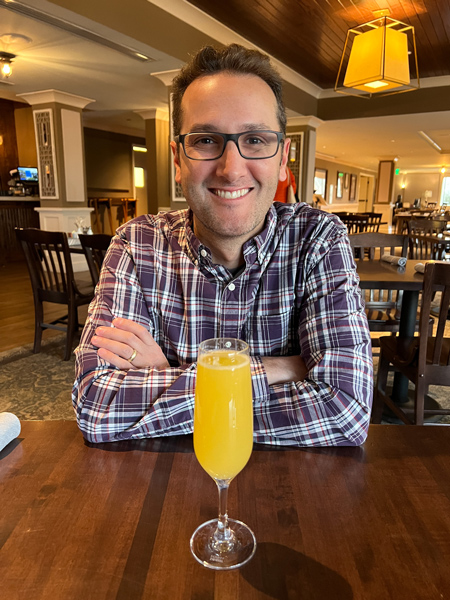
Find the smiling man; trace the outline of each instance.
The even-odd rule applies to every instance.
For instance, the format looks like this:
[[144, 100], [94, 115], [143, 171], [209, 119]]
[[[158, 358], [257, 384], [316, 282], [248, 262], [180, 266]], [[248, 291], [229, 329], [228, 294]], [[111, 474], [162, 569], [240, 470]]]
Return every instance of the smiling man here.
[[296, 205], [272, 203], [279, 180], [285, 180], [290, 139], [286, 138], [286, 121], [281, 80], [265, 55], [234, 44], [222, 50], [205, 47], [185, 66], [173, 84], [173, 126], [175, 137], [171, 143], [177, 180], [181, 185], [190, 209], [140, 217], [119, 228], [107, 254], [76, 358], [76, 379], [72, 396], [80, 431], [92, 442], [192, 433], [197, 348], [201, 341], [215, 337], [232, 337], [246, 340], [250, 347], [253, 385], [255, 441], [281, 445], [359, 445], [366, 439], [372, 400], [372, 365], [370, 337], [346, 229], [337, 218], [300, 203]]

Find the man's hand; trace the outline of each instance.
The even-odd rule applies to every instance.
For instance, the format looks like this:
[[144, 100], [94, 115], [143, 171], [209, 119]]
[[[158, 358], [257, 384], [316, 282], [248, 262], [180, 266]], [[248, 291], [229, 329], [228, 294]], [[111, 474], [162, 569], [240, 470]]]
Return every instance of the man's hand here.
[[[133, 369], [137, 369], [147, 367], [162, 369], [169, 367], [169, 364], [161, 349], [155, 341], [150, 333], [142, 326], [134, 321], [122, 318], [113, 319], [113, 327], [109, 327], [101, 326], [97, 328], [95, 334], [92, 338], [92, 344], [98, 347], [98, 355], [105, 360], [122, 370]], [[136, 350], [132, 363], [128, 361], [133, 355]]]
[[304, 380], [308, 371], [304, 361], [300, 356], [284, 356], [280, 357], [262, 357], [262, 362], [264, 366], [269, 385], [280, 384], [291, 382], [296, 382]]

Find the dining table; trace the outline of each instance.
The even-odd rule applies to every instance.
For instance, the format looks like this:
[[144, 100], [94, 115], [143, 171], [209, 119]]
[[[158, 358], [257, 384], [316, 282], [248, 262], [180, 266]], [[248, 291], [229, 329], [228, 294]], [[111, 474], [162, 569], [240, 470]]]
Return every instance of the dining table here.
[[450, 596], [450, 428], [370, 425], [367, 441], [361, 447], [281, 447], [255, 444], [248, 464], [230, 486], [228, 506], [230, 515], [247, 523], [257, 536], [257, 550], [251, 561], [240, 569], [220, 572], [204, 568], [190, 555], [189, 538], [199, 524], [217, 515], [217, 487], [196, 461], [191, 435], [94, 444], [84, 441], [75, 421], [23, 421], [20, 435], [0, 452], [0, 597], [5, 600], [250, 600], [262, 599], [339, 600], [442, 600]]

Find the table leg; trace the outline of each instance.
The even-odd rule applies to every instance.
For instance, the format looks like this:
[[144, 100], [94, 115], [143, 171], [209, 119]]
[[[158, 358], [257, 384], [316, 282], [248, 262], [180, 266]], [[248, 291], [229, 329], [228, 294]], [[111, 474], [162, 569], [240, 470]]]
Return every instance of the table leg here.
[[[399, 337], [413, 337], [414, 335], [417, 313], [419, 294], [417, 291], [404, 291], [403, 293], [401, 314], [399, 330]], [[395, 373], [392, 391], [392, 398], [396, 403], [401, 404], [408, 402], [408, 379], [400, 373]]]

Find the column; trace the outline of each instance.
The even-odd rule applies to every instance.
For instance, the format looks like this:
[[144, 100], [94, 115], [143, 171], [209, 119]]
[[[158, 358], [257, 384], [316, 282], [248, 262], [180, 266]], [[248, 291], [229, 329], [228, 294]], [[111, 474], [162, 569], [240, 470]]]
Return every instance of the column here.
[[181, 187], [175, 180], [175, 171], [172, 157], [172, 153], [169, 147], [169, 142], [173, 137], [171, 117], [172, 117], [171, 112], [170, 87], [175, 76], [179, 73], [179, 69], [152, 73], [150, 74], [157, 78], [166, 86], [169, 110], [169, 121], [168, 142], [167, 146], [169, 154], [169, 158], [167, 175], [169, 182], [169, 197], [171, 210], [177, 210], [187, 208], [187, 204], [183, 195]]
[[323, 121], [313, 116], [288, 118], [287, 136], [291, 138], [291, 144], [294, 143], [296, 147], [289, 158], [288, 164], [296, 177], [299, 200], [311, 204], [313, 203], [315, 162], [316, 148], [316, 131]]
[[170, 193], [171, 153], [169, 145], [170, 138], [169, 123], [169, 114], [168, 110], [155, 108], [144, 111], [136, 111], [145, 121], [146, 142], [147, 152], [146, 157], [147, 161], [147, 209], [149, 214], [156, 214], [160, 210], [170, 210], [171, 204]]
[[[39, 173], [40, 208], [35, 209], [39, 212], [41, 230], [72, 232], [76, 228], [75, 221], [81, 218], [89, 227], [91, 209], [87, 205], [87, 198], [83, 130], [81, 114], [83, 108], [94, 100], [56, 90], [43, 90], [19, 95], [33, 107], [33, 113]], [[84, 257], [73, 255], [74, 270], [84, 270], [86, 266]]]
[[375, 202], [374, 204], [373, 211], [378, 213], [382, 213], [382, 221], [391, 225], [392, 221], [394, 184], [395, 170], [395, 162], [394, 158], [388, 158], [379, 162]]

